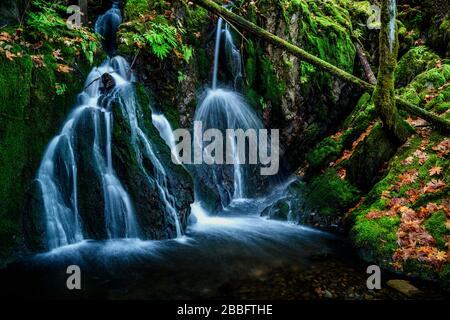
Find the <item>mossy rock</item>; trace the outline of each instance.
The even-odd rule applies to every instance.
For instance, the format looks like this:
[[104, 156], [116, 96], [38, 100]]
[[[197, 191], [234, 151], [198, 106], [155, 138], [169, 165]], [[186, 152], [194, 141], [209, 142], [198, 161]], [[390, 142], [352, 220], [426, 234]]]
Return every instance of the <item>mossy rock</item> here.
[[342, 180], [338, 175], [336, 169], [327, 169], [324, 173], [314, 177], [311, 181], [306, 184], [306, 188], [304, 196], [307, 207], [318, 212], [323, 215], [327, 216], [334, 215], [339, 215], [344, 212], [357, 202], [360, 198], [361, 192], [347, 180]]
[[287, 221], [289, 217], [290, 211], [290, 205], [288, 200], [283, 199], [278, 201], [274, 204], [270, 206], [263, 210], [261, 214], [261, 216], [267, 217], [271, 219], [276, 220]]
[[383, 165], [390, 160], [395, 153], [397, 148], [397, 146], [387, 134], [381, 124], [377, 123], [368, 136], [356, 147], [346, 166], [348, 179], [355, 185], [366, 192], [370, 190], [371, 188], [379, 178], [378, 175]]
[[415, 77], [423, 72], [435, 67], [439, 56], [434, 53], [424, 46], [419, 46], [411, 49], [404, 55], [402, 57], [398, 63], [397, 67], [395, 71], [395, 85], [398, 87], [403, 87], [409, 84]]

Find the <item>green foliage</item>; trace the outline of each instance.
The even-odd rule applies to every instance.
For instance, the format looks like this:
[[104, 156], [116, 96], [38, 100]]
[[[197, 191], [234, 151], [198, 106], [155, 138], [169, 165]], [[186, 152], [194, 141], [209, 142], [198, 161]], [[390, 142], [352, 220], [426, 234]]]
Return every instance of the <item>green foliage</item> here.
[[307, 159], [310, 166], [315, 169], [327, 166], [331, 161], [336, 159], [341, 153], [343, 148], [342, 142], [338, 142], [330, 137], [326, 137], [326, 138], [316, 145], [308, 154]]
[[58, 0], [54, 1], [42, 0], [32, 0], [31, 7], [27, 12], [27, 21], [26, 35], [35, 41], [42, 41], [43, 47], [52, 52], [56, 47], [64, 47], [65, 52], [69, 51], [68, 53], [73, 56], [78, 50], [83, 53], [89, 63], [93, 65], [94, 59], [94, 55], [99, 47], [99, 43], [98, 39], [88, 28], [84, 27], [69, 29], [64, 16], [67, 9], [65, 5], [65, 1]]
[[125, 15], [127, 20], [131, 20], [139, 18], [141, 15], [149, 10], [149, 1], [147, 0], [127, 0], [124, 11], [126, 15]]
[[319, 210], [322, 215], [337, 215], [354, 205], [360, 196], [360, 191], [346, 180], [341, 180], [338, 175], [335, 169], [327, 169], [324, 173], [313, 178], [313, 179], [309, 184], [305, 199], [308, 207], [311, 209]]
[[425, 71], [435, 67], [436, 62], [439, 58], [436, 54], [430, 51], [427, 47], [423, 46], [419, 46], [413, 48], [406, 53], [400, 60], [395, 71], [395, 80], [396, 86], [404, 86], [410, 83], [416, 76]]
[[142, 35], [136, 35], [135, 40], [142, 41], [142, 39], [149, 44], [153, 53], [161, 60], [165, 58], [170, 52], [173, 48], [177, 47], [176, 34], [177, 36], [177, 29], [172, 26], [151, 21], [150, 24], [150, 29]]
[[[397, 247], [396, 240], [397, 240], [396, 231], [401, 220], [397, 217], [387, 217], [374, 220], [359, 219], [352, 230], [352, 234], [354, 235], [354, 240], [356, 245], [361, 248], [365, 248], [371, 257], [365, 257], [372, 259], [381, 259], [382, 261], [387, 257], [391, 257]], [[373, 246], [376, 242], [377, 246]]]
[[[450, 105], [450, 87], [445, 85], [450, 81], [450, 64], [448, 60], [442, 60], [438, 66], [435, 66], [437, 62], [431, 61], [425, 68], [431, 68], [417, 75], [406, 87], [400, 88], [397, 92], [402, 98], [437, 114], [443, 114], [448, 117], [449, 113], [448, 112]], [[423, 54], [428, 55], [428, 51], [424, 51]]]
[[55, 83], [56, 94], [59, 95], [63, 95], [67, 90], [67, 85], [64, 83]]
[[446, 226], [446, 214], [442, 211], [438, 211], [433, 214], [425, 221], [424, 225], [428, 232], [432, 235], [436, 242], [438, 248], [445, 251], [447, 249], [446, 244], [446, 239], [444, 238], [446, 235], [450, 235], [450, 230]]
[[[120, 50], [124, 53], [134, 54], [139, 50], [147, 52], [161, 60], [166, 59], [171, 53], [175, 53], [179, 59], [189, 63], [194, 53], [192, 47], [183, 42], [183, 37], [186, 33], [184, 28], [180, 22], [167, 17], [162, 14], [158, 14], [170, 9], [169, 4], [152, 2], [148, 3], [144, 1], [133, 0], [125, 6], [125, 14], [130, 20], [122, 25], [119, 31]], [[136, 7], [132, 6], [135, 2]]]
[[264, 95], [265, 98], [275, 104], [279, 104], [282, 96], [286, 89], [286, 84], [278, 79], [277, 75], [276, 75], [272, 64], [267, 57], [263, 57], [261, 61], [261, 66], [262, 70], [260, 70], [261, 78], [264, 88], [266, 88], [266, 91]]
[[179, 71], [178, 70], [178, 75], [177, 79], [179, 83], [181, 83], [185, 81], [186, 80], [186, 76], [183, 72]]

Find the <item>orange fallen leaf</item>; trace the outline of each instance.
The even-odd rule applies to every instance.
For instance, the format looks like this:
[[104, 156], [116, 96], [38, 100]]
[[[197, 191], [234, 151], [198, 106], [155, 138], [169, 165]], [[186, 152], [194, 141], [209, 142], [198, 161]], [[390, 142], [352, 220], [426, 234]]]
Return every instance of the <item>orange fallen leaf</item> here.
[[59, 64], [57, 70], [58, 72], [63, 73], [70, 73], [73, 69], [67, 65], [63, 64]]
[[440, 175], [442, 171], [442, 167], [439, 167], [436, 166], [432, 167], [429, 171], [429, 175], [432, 176], [436, 175]]
[[445, 182], [441, 180], [433, 179], [425, 185], [422, 190], [423, 193], [433, 193], [437, 192], [442, 189], [446, 187], [446, 183]]
[[346, 178], [346, 169], [344, 168], [340, 168], [337, 173], [340, 179], [343, 180]]
[[6, 32], [1, 32], [0, 35], [0, 41], [3, 41], [8, 42], [12, 40], [12, 38], [11, 34], [10, 34]]
[[10, 50], [5, 50], [5, 55], [8, 60], [13, 61], [17, 56], [9, 51]]
[[60, 61], [64, 60], [61, 55], [61, 51], [59, 48], [58, 50], [54, 50], [52, 53], [52, 56], [57, 60], [62, 60]]

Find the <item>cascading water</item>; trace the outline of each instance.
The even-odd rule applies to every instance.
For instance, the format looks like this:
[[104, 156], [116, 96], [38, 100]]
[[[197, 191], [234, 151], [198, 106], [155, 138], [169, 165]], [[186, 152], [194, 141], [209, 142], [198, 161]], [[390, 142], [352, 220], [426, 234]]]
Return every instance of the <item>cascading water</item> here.
[[173, 157], [176, 159], [178, 164], [182, 164], [181, 160], [180, 160], [176, 151], [176, 143], [172, 128], [169, 122], [166, 117], [162, 113], [158, 113], [152, 110], [152, 122], [158, 131], [161, 137], [165, 142], [170, 149]]
[[[169, 193], [166, 170], [154, 152], [151, 141], [142, 128], [143, 113], [136, 101], [134, 88], [132, 83], [134, 79], [128, 63], [120, 55], [105, 61], [101, 67], [93, 69], [87, 78], [85, 90], [78, 96], [78, 104], [66, 121], [59, 135], [51, 141], [45, 153], [37, 175], [37, 179], [41, 188], [46, 222], [46, 239], [48, 250], [81, 241], [86, 237], [78, 205], [78, 156], [76, 152], [79, 140], [85, 139], [91, 146], [95, 170], [99, 176], [104, 202], [105, 227], [108, 238], [138, 238], [140, 233], [130, 197], [116, 174], [113, 166], [112, 153], [113, 103], [117, 102], [124, 117], [128, 120], [131, 131], [130, 139], [141, 169], [145, 174], [150, 185], [156, 186], [161, 200], [165, 207], [166, 216], [175, 225], [177, 237], [182, 235], [182, 230], [175, 204], [175, 198]], [[115, 49], [115, 34], [118, 26], [121, 22], [121, 15], [118, 5], [115, 1], [113, 7], [97, 19], [96, 30], [103, 36], [105, 49], [110, 55]], [[93, 126], [93, 139], [80, 136], [77, 126], [81, 121], [87, 119]], [[115, 87], [108, 93], [102, 82], [104, 74], [111, 77]], [[148, 158], [153, 166], [152, 175], [144, 165], [144, 157]]]
[[112, 2], [112, 7], [97, 19], [95, 26], [95, 32], [102, 36], [102, 44], [103, 48], [108, 55], [112, 56], [116, 53], [117, 49], [116, 38], [117, 30], [122, 21], [122, 15], [119, 6], [119, 0]]
[[242, 79], [242, 60], [241, 55], [239, 50], [236, 46], [234, 42], [233, 36], [231, 32], [230, 27], [226, 22], [224, 27], [223, 24], [223, 19], [219, 17], [217, 24], [216, 38], [215, 42], [214, 61], [213, 69], [212, 88], [213, 90], [217, 89], [218, 79], [219, 63], [220, 53], [222, 38], [222, 34], [224, 34], [225, 61], [227, 67], [230, 71], [232, 75], [233, 79], [233, 85], [235, 90], [238, 90], [240, 83]]
[[[60, 134], [51, 141], [45, 153], [39, 169], [37, 179], [41, 188], [44, 206], [46, 213], [47, 245], [50, 249], [77, 242], [83, 239], [80, 217], [78, 213], [77, 198], [77, 169], [75, 157], [73, 149], [73, 142], [72, 127], [74, 122], [83, 110], [82, 108], [78, 108], [71, 115], [65, 125]], [[63, 165], [56, 165], [61, 162]]]
[[[246, 104], [245, 100], [239, 93], [218, 87], [219, 58], [220, 54], [222, 39], [222, 34], [224, 34], [225, 61], [227, 66], [230, 70], [233, 77], [233, 87], [236, 89], [242, 77], [242, 61], [240, 53], [235, 45], [228, 23], [223, 27], [223, 21], [220, 17], [217, 24], [212, 83], [212, 89], [207, 90], [202, 101], [197, 109], [194, 120], [202, 123], [202, 128], [203, 132], [209, 129], [219, 129], [224, 135], [227, 129], [241, 129], [245, 131], [248, 129], [263, 129], [263, 124], [252, 109]], [[231, 173], [228, 165], [221, 164], [207, 165], [196, 165], [196, 173], [202, 182], [215, 187], [220, 195], [222, 206], [226, 207], [231, 200], [244, 198], [248, 197], [248, 186], [246, 185], [248, 178], [248, 166], [240, 163], [238, 156], [236, 139], [231, 141], [233, 153], [233, 163]], [[193, 142], [203, 148], [203, 142], [199, 141]], [[229, 180], [233, 180], [231, 184]]]
[[389, 20], [388, 25], [388, 37], [390, 52], [392, 53], [394, 49], [396, 40], [396, 14], [397, 16], [396, 0], [389, 0], [388, 3]]
[[91, 117], [94, 130], [94, 138], [92, 142], [92, 150], [95, 161], [95, 166], [101, 178], [102, 189], [105, 203], [105, 219], [108, 238], [131, 238], [138, 237], [138, 228], [129, 196], [114, 172], [111, 153], [112, 141], [112, 114], [110, 110], [101, 106], [102, 86], [96, 81], [102, 74], [107, 73], [112, 75], [118, 87], [124, 86], [127, 82], [121, 68], [116, 68], [124, 63], [122, 58], [117, 57], [107, 61], [99, 68], [93, 68], [86, 81], [87, 89], [79, 95], [79, 104], [68, 118], [60, 134], [52, 140], [45, 154], [38, 172], [38, 180], [42, 189], [43, 199], [47, 222], [47, 243], [49, 249], [77, 242], [83, 239], [82, 223], [78, 212], [77, 157], [74, 151], [77, 147], [78, 134], [76, 127], [79, 121], [85, 117]]
[[225, 24], [224, 32], [225, 36], [225, 52], [226, 56], [227, 66], [231, 71], [234, 83], [233, 83], [235, 91], [239, 89], [242, 81], [242, 58], [239, 50], [234, 42], [233, 36], [231, 32], [229, 24]]

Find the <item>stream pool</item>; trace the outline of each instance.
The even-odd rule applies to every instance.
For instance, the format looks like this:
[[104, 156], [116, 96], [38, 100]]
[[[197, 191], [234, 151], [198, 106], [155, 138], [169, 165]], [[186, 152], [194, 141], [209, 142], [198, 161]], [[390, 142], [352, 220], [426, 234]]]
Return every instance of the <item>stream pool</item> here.
[[[193, 299], [197, 298], [282, 299], [316, 299], [327, 298], [350, 299], [401, 299], [405, 297], [384, 284], [394, 275], [382, 272], [382, 290], [368, 290], [366, 286], [367, 266], [354, 255], [354, 250], [340, 237], [324, 232], [286, 222], [273, 221], [259, 216], [259, 210], [267, 204], [268, 197], [263, 200], [235, 200], [228, 209], [213, 217], [208, 216], [197, 203], [193, 205], [192, 210], [195, 220], [188, 228], [184, 236], [175, 240], [145, 241], [134, 239], [99, 241], [86, 240], [76, 244], [63, 247], [19, 261], [0, 273], [4, 287], [3, 294], [9, 297], [72, 299], [77, 298], [124, 299]], [[79, 265], [81, 272], [81, 290], [67, 290], [66, 281], [69, 276], [66, 272], [68, 265]], [[426, 293], [427, 298], [442, 298], [440, 291], [428, 283], [415, 284]]]

